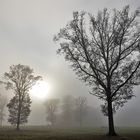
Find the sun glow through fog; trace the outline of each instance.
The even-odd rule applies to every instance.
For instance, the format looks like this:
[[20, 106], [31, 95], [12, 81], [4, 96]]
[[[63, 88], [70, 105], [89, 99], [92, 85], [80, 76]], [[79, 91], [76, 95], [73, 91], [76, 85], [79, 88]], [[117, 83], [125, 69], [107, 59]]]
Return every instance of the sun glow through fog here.
[[33, 86], [30, 92], [32, 94], [30, 95], [39, 99], [45, 99], [49, 96], [50, 92], [50, 85], [45, 81], [41, 81], [39, 82], [35, 85]]

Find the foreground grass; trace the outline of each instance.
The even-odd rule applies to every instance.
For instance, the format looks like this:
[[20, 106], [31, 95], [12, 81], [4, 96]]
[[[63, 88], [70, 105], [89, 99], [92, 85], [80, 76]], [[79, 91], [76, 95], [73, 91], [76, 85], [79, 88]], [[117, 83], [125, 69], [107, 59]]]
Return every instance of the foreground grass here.
[[49, 129], [46, 127], [40, 126], [37, 127], [24, 127], [18, 132], [16, 131], [12, 128], [5, 127], [5, 128], [0, 129], [0, 140], [140, 140], [140, 128], [117, 128], [117, 131], [120, 135], [116, 137], [109, 137], [105, 136], [106, 130], [105, 128], [82, 128], [60, 129]]

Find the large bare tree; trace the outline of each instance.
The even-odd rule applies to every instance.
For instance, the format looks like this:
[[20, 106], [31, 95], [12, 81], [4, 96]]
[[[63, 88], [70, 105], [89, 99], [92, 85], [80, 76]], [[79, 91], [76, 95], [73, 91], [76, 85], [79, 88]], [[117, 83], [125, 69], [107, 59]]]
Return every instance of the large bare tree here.
[[42, 78], [39, 76], [34, 76], [34, 71], [29, 66], [25, 65], [17, 64], [19, 65], [14, 65], [10, 66], [10, 71], [5, 73], [4, 75], [5, 81], [3, 82], [6, 86], [7, 89], [11, 89], [14, 93], [15, 94], [13, 98], [11, 99], [9, 104], [7, 105], [9, 109], [9, 119], [8, 119], [10, 123], [16, 125], [16, 129], [19, 130], [19, 125], [27, 122], [27, 117], [28, 117], [30, 113], [30, 109], [31, 99], [30, 101], [29, 91], [36, 82]]
[[116, 135], [114, 128], [113, 114], [118, 108], [123, 106], [125, 102], [126, 102], [134, 96], [133, 87], [140, 84], [140, 69], [139, 71], [140, 63], [140, 57], [139, 53], [140, 41], [140, 28], [138, 20], [139, 10], [137, 10], [130, 14], [130, 10], [129, 6], [125, 6], [122, 10], [118, 10], [114, 9], [112, 13], [105, 9], [103, 11], [99, 11], [96, 17], [91, 14], [87, 14], [84, 12], [73, 12], [73, 19], [68, 23], [66, 27], [61, 29], [59, 33], [53, 39], [60, 42], [60, 48], [58, 49], [58, 53], [63, 54], [66, 60], [70, 62], [73, 69], [82, 81], [89, 85], [92, 89], [90, 93], [96, 96], [100, 99], [104, 101], [104, 105], [102, 105], [102, 110], [107, 117], [108, 115], [109, 131], [108, 135]]

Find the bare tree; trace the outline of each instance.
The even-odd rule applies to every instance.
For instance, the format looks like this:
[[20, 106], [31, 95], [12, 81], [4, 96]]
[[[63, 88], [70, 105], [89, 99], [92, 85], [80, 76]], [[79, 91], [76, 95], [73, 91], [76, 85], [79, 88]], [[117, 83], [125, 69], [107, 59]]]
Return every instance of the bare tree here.
[[31, 102], [30, 100], [29, 91], [36, 82], [42, 78], [40, 76], [36, 76], [32, 75], [34, 74], [33, 68], [32, 70], [29, 66], [18, 64], [19, 65], [14, 65], [10, 66], [10, 70], [7, 74], [7, 71], [4, 75], [5, 81], [3, 82], [6, 86], [6, 89], [10, 89], [14, 91], [15, 96], [11, 99], [10, 103], [7, 105], [9, 109], [9, 117], [8, 121], [12, 124], [16, 125], [16, 129], [19, 130], [19, 125], [24, 123], [27, 122], [27, 117], [29, 116], [30, 110], [30, 106]]
[[48, 99], [45, 103], [47, 116], [46, 120], [50, 122], [52, 127], [53, 125], [54, 127], [54, 125], [56, 121], [56, 113], [58, 108], [59, 100], [57, 99]]
[[73, 121], [74, 107], [74, 97], [70, 95], [65, 95], [62, 100], [62, 106], [61, 111], [63, 112], [61, 112], [64, 124], [64, 125], [69, 126], [71, 126]]
[[0, 95], [0, 125], [2, 128], [2, 123], [6, 114], [5, 115], [5, 110], [7, 102], [7, 100], [6, 96], [5, 96], [1, 94]]
[[140, 84], [140, 62], [138, 50], [140, 46], [140, 27], [137, 18], [139, 14], [139, 10], [137, 10], [133, 13], [130, 13], [130, 9], [129, 6], [125, 6], [122, 10], [118, 10], [114, 9], [111, 15], [107, 9], [98, 12], [97, 17], [95, 17], [91, 14], [87, 14], [84, 12], [79, 13], [74, 11], [73, 15], [73, 19], [65, 28], [61, 29], [57, 36], [53, 37], [55, 41], [60, 41], [60, 47], [57, 52], [64, 55], [66, 60], [70, 62], [73, 69], [82, 81], [83, 81], [92, 88], [91, 94], [96, 96], [100, 99], [104, 101], [105, 104], [101, 106], [103, 111], [108, 117], [109, 129], [108, 135], [116, 135], [114, 128], [113, 114], [118, 108], [123, 106], [125, 102], [126, 102], [134, 96], [133, 87]]
[[79, 123], [79, 124], [81, 127], [84, 119], [84, 118], [87, 114], [87, 98], [82, 96], [80, 96], [76, 98], [75, 101], [75, 114], [76, 118]]

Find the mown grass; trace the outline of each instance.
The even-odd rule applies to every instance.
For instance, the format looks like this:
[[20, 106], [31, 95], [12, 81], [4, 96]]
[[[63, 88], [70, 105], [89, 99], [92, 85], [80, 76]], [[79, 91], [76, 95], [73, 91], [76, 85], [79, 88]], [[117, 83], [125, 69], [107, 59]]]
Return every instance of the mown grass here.
[[106, 131], [107, 132], [106, 128], [68, 128], [62, 129], [58, 128], [54, 129], [48, 128], [44, 126], [33, 127], [29, 126], [31, 127], [22, 127], [20, 131], [15, 131], [15, 129], [10, 127], [5, 127], [1, 129], [0, 130], [0, 140], [140, 140], [140, 128], [117, 128], [117, 133], [118, 131], [119, 136], [115, 137], [111, 137], [105, 136]]

